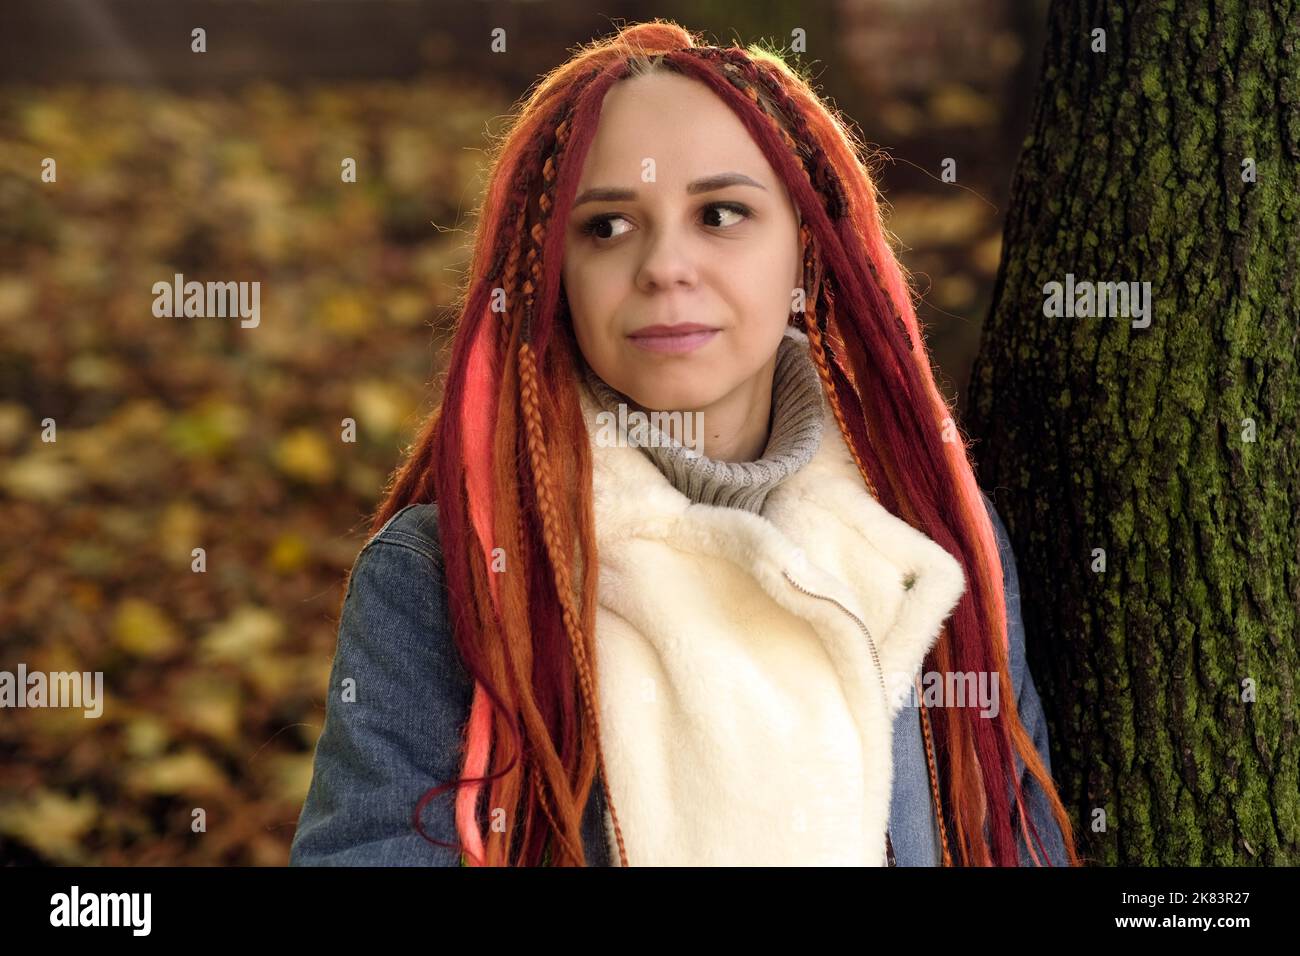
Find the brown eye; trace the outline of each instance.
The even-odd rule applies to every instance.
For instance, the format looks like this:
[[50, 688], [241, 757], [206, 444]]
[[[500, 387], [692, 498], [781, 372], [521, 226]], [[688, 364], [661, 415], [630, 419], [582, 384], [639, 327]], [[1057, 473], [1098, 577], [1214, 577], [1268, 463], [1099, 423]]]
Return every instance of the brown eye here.
[[618, 234], [605, 234], [605, 226], [611, 226], [614, 221], [624, 218], [615, 214], [607, 214], [590, 218], [581, 228], [581, 232], [584, 236], [588, 236], [602, 240], [608, 240], [612, 238], [616, 238]]
[[[706, 218], [714, 211], [719, 211], [739, 217], [739, 222], [749, 218], [752, 214], [748, 207], [738, 203], [714, 203], [706, 207]], [[726, 228], [737, 223], [735, 221], [728, 223], [724, 221], [720, 223], [706, 223], [717, 228]]]

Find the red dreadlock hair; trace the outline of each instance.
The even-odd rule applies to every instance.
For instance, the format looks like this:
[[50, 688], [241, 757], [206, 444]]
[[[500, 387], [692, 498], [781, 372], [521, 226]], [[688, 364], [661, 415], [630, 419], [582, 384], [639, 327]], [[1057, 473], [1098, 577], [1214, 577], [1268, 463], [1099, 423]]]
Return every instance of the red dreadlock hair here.
[[[457, 648], [476, 685], [466, 733], [464, 777], [426, 793], [415, 809], [415, 826], [428, 800], [455, 785], [457, 831], [470, 864], [488, 865], [585, 865], [580, 823], [598, 770], [623, 866], [629, 862], [603, 768], [593, 658], [597, 576], [589, 437], [578, 395], [578, 354], [560, 284], [564, 231], [550, 226], [567, 218], [605, 94], [617, 81], [655, 69], [672, 69], [705, 84], [733, 109], [784, 183], [800, 213], [808, 307], [796, 324], [807, 334], [828, 402], [868, 489], [887, 508], [959, 559], [969, 585], [926, 661], [935, 671], [997, 672], [1005, 706], [990, 720], [973, 708], [921, 708], [927, 747], [933, 742], [943, 769], [930, 766], [945, 865], [1018, 865], [1014, 827], [1019, 825], [1034, 860], [1047, 853], [1025, 810], [1014, 759], [1017, 754], [1047, 794], [1072, 865], [1078, 865], [1071, 825], [1051, 779], [1017, 714], [1009, 673], [1004, 581], [996, 538], [952, 411], [937, 388], [904, 273], [885, 236], [874, 182], [853, 134], [798, 73], [765, 48], [711, 48], [671, 21], [636, 24], [579, 50], [535, 86], [495, 152], [440, 406], [431, 415], [373, 518], [373, 531], [406, 504], [437, 501], [448, 605]], [[508, 573], [493, 573], [494, 557], [503, 555]]]

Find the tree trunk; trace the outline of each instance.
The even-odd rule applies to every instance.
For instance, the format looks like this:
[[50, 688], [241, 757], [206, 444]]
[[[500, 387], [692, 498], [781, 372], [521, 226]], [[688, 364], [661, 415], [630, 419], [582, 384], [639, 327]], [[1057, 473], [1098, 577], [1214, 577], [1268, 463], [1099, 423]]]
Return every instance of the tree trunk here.
[[[1019, 565], [1029, 664], [1048, 715], [1054, 774], [1077, 824], [1081, 851], [1092, 861], [1112, 865], [1300, 864], [1300, 751], [1296, 715], [1300, 622], [1300, 370], [1300, 0], [1142, 2], [1129, 11], [1080, 0], [1058, 0], [1050, 12], [1039, 94], [1012, 186], [1002, 261], [968, 396], [978, 473], [1009, 528]], [[1148, 317], [1115, 315], [1125, 303], [1108, 289], [1090, 315], [1083, 282], [1151, 283]], [[1096, 27], [1105, 30], [1105, 52], [1094, 51]], [[1059, 314], [1050, 294], [1053, 281], [1062, 285]]]

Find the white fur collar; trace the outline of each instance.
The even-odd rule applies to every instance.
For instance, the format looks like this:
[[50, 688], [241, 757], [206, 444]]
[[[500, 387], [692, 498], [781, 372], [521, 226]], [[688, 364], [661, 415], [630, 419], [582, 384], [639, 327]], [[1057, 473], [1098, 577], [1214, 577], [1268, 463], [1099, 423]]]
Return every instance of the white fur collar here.
[[[890, 513], [867, 492], [828, 407], [821, 445], [813, 460], [771, 492], [761, 513], [694, 503], [678, 491], [640, 449], [597, 444], [599, 406], [583, 384], [579, 388], [592, 443], [594, 507], [600, 568], [596, 641], [606, 770], [632, 865], [882, 864], [892, 775], [892, 722], [939, 631], [966, 588], [960, 563], [934, 541]], [[879, 659], [878, 667], [856, 618], [868, 628]]]

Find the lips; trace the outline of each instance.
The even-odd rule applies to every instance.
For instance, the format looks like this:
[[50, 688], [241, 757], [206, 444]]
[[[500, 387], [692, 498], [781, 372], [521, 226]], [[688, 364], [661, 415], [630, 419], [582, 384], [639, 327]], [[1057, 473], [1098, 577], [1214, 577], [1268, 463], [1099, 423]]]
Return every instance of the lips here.
[[691, 352], [704, 345], [721, 333], [719, 329], [699, 323], [680, 323], [671, 325], [660, 324], [648, 326], [628, 336], [630, 343], [643, 350], [663, 354], [681, 354]]
[[632, 338], [651, 337], [680, 336], [689, 333], [711, 331], [717, 331], [714, 327], [699, 323], [678, 323], [669, 325], [663, 324], [658, 324], [647, 326], [630, 334]]

